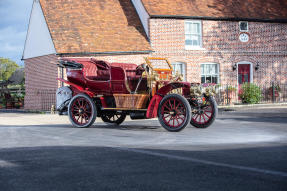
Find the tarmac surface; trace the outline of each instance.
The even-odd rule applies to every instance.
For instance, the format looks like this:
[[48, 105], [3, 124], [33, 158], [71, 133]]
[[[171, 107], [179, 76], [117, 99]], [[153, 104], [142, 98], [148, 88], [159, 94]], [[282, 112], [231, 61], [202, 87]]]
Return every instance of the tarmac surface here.
[[109, 126], [98, 120], [92, 128], [81, 129], [71, 127], [68, 117], [48, 114], [0, 113], [0, 191], [19, 190], [35, 191], [42, 190], [139, 190], [197, 190], [253, 190], [287, 190], [287, 107], [282, 105], [277, 107], [247, 108], [229, 112], [220, 112], [214, 124], [206, 129], [197, 129], [191, 126], [178, 133], [171, 133], [162, 128], [157, 120], [142, 120], [132, 121], [128, 120], [118, 127], [114, 126]]

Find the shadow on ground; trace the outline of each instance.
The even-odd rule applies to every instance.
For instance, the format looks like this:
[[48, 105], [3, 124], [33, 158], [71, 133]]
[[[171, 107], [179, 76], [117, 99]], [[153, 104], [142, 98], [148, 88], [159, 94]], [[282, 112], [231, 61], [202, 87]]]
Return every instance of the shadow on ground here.
[[241, 117], [243, 116], [237, 117], [233, 117], [234, 116], [230, 117], [221, 117], [216, 120], [235, 120], [239, 121], [256, 122], [262, 123], [266, 122], [271, 123], [276, 123], [280, 124], [285, 125], [287, 126], [287, 118], [285, 117], [259, 117], [261, 116], [257, 117]]
[[[159, 125], [155, 126], [154, 124], [150, 125], [139, 125], [139, 123], [131, 122], [129, 120], [128, 124], [114, 125], [108, 125], [103, 123], [99, 123], [97, 122], [92, 126], [88, 128], [100, 129], [111, 129], [128, 130], [149, 130], [163, 128]], [[43, 125], [0, 125], [0, 129], [2, 127], [19, 127], [23, 128], [28, 127], [28, 128], [32, 127], [55, 128], [75, 128], [77, 127], [74, 127], [70, 124], [54, 124], [48, 125], [50, 124], [45, 124]], [[88, 129], [86, 128], [82, 128], [83, 129]], [[78, 129], [82, 129], [80, 128], [78, 128]]]
[[[254, 172], [211, 165], [177, 159], [151, 155], [126, 149], [102, 147], [80, 147], [66, 146], [64, 147], [39, 147], [8, 149], [0, 149], [0, 188], [5, 191], [12, 190], [30, 191], [37, 190], [66, 190], [70, 191], [77, 190], [125, 190], [157, 190], [237, 190], [258, 190], [262, 191], [267, 190], [287, 190], [286, 177]], [[165, 150], [146, 150], [138, 149], [136, 150], [160, 153], [164, 153], [170, 155], [181, 156], [230, 164], [279, 171], [287, 172], [287, 166], [286, 162], [287, 154], [287, 146], [278, 146], [276, 147], [270, 147], [242, 149], [235, 149], [211, 151], [187, 151]]]

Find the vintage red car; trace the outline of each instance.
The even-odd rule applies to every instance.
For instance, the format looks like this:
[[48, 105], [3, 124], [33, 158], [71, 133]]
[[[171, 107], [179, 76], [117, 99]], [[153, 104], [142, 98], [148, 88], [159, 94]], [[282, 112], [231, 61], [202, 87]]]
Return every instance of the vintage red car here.
[[128, 114], [132, 120], [141, 119], [158, 118], [159, 122], [166, 130], [175, 132], [183, 129], [189, 124], [199, 128], [205, 128], [211, 125], [215, 119], [217, 114], [217, 104], [213, 97], [213, 91], [212, 87], [207, 87], [203, 89], [200, 85], [187, 82], [182, 82], [182, 76], [178, 74], [173, 74], [173, 70], [168, 60], [163, 58], [145, 58], [146, 62], [140, 65], [121, 63], [110, 63], [92, 58], [62, 58], [59, 62], [58, 66], [66, 69], [66, 73], [67, 81], [63, 78], [57, 78], [62, 82], [68, 85], [57, 89], [57, 109], [61, 115], [66, 111], [72, 124], [77, 127], [90, 127], [95, 121], [96, 117], [101, 117], [102, 120], [108, 124], [120, 125], [125, 119]]

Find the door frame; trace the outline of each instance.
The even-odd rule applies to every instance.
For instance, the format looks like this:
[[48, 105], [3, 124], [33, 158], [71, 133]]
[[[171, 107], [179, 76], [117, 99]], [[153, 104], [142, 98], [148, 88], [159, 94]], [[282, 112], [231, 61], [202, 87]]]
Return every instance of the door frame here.
[[241, 64], [249, 64], [250, 66], [250, 83], [253, 83], [253, 63], [246, 61], [240, 61], [242, 62], [238, 62], [237, 65], [237, 86], [239, 86], [239, 82], [238, 79], [239, 81], [238, 76], [239, 78], [238, 71], [239, 73], [238, 66]]

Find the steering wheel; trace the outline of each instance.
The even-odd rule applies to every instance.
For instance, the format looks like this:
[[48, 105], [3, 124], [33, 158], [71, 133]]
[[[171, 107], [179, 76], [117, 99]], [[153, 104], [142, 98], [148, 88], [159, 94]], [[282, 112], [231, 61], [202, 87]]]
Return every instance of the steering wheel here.
[[136, 73], [137, 75], [141, 75], [147, 68], [148, 67], [144, 64], [140, 64], [142, 65], [138, 65], [136, 68]]

